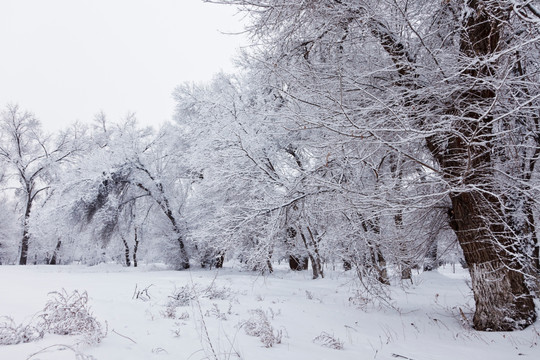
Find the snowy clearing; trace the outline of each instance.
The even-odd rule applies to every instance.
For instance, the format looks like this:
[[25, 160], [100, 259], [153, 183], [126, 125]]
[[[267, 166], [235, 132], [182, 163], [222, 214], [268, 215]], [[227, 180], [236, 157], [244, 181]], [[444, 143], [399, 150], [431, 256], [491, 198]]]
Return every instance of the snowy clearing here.
[[455, 274], [448, 268], [415, 276], [415, 284], [406, 288], [392, 287], [392, 307], [362, 302], [358, 295], [354, 272], [328, 272], [325, 279], [309, 280], [310, 272], [294, 272], [278, 267], [274, 274], [265, 277], [229, 267], [218, 270], [195, 269], [181, 272], [165, 270], [157, 266], [148, 266], [135, 269], [112, 265], [92, 266], [0, 266], [0, 278], [4, 284], [0, 298], [0, 316], [10, 316], [17, 325], [34, 322], [54, 291], [87, 291], [92, 314], [107, 328], [107, 336], [97, 345], [81, 343], [81, 337], [45, 334], [42, 340], [21, 344], [0, 346], [0, 359], [56, 359], [133, 359], [293, 359], [297, 360], [332, 359], [399, 359], [422, 360], [477, 359], [540, 359], [540, 321], [523, 331], [508, 333], [474, 332], [462, 317], [471, 317], [473, 300], [468, 286], [466, 271], [460, 270]]

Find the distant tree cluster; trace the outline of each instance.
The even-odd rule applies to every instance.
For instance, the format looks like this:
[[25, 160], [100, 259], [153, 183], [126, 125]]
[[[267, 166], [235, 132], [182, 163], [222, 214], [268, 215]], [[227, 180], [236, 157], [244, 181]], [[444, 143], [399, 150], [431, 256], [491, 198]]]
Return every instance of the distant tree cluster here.
[[275, 261], [285, 261], [293, 271], [311, 269], [313, 279], [323, 277], [329, 266], [355, 271], [366, 288], [380, 292], [394, 280], [410, 281], [413, 269], [432, 270], [445, 261], [460, 262], [469, 269], [476, 306], [473, 322], [477, 330], [507, 331], [524, 328], [536, 321], [535, 299], [540, 271], [537, 227], [540, 183], [536, 165], [540, 152], [540, 3], [535, 0], [363, 1], [343, 0], [321, 1], [225, 0], [211, 2], [237, 6], [246, 16], [253, 45], [240, 56], [241, 71], [235, 75], [218, 74], [208, 84], [185, 84], [175, 88], [175, 121], [157, 130], [139, 128], [133, 115], [114, 125], [100, 113], [91, 126], [76, 125], [55, 135], [44, 134], [36, 117], [14, 105], [7, 106], [0, 117], [0, 156], [4, 211], [17, 216], [0, 218], [0, 263], [96, 263], [109, 260], [136, 267], [139, 261], [168, 263], [181, 270], [195, 264], [205, 267], [222, 266], [225, 259], [235, 259], [253, 271], [272, 272]]

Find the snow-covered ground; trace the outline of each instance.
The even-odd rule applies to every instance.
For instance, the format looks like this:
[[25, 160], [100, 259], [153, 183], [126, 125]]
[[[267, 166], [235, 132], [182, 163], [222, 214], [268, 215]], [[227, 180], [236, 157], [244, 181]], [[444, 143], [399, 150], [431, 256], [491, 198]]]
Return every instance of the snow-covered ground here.
[[[308, 360], [327, 359], [405, 359], [421, 360], [488, 359], [492, 360], [527, 359], [540, 359], [540, 321], [523, 331], [510, 333], [486, 333], [473, 331], [463, 318], [471, 316], [473, 299], [466, 282], [467, 276], [463, 269], [454, 274], [450, 268], [414, 276], [415, 284], [405, 288], [393, 287], [391, 304], [363, 303], [357, 293], [357, 286], [353, 272], [328, 272], [325, 279], [311, 280], [309, 272], [294, 273], [278, 267], [274, 274], [265, 277], [229, 267], [218, 271], [201, 269], [180, 272], [165, 270], [157, 266], [147, 266], [135, 269], [111, 265], [93, 266], [0, 266], [0, 316], [10, 316], [17, 323], [32, 323], [51, 297], [50, 292], [65, 289], [68, 294], [75, 290], [87, 291], [93, 315], [107, 327], [108, 334], [97, 346], [83, 343], [80, 336], [45, 335], [42, 340], [23, 344], [0, 346], [0, 360], [34, 359], [96, 359], [100, 360], [137, 359], [243, 359], [247, 360], [280, 359]], [[250, 331], [267, 332], [267, 342], [282, 340], [268, 348], [259, 338], [246, 334]], [[182, 298], [171, 305], [173, 294], [199, 295], [181, 307]], [[270, 327], [258, 328], [265, 316]]]

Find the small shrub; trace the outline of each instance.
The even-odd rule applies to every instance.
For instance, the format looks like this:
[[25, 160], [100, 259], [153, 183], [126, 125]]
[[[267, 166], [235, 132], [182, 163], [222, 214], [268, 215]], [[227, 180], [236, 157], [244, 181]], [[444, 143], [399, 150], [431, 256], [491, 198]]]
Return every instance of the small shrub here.
[[223, 320], [227, 320], [227, 317], [225, 313], [221, 312], [217, 304], [213, 302], [212, 307], [212, 308], [206, 311], [205, 316], [210, 317], [215, 317], [216, 319]]
[[182, 306], [188, 306], [192, 301], [198, 297], [199, 291], [196, 284], [191, 285], [187, 284], [177, 289], [176, 289], [170, 297], [169, 295], [170, 300], [167, 306], [173, 306], [177, 307]]
[[205, 291], [203, 296], [211, 300], [224, 300], [231, 299], [233, 296], [233, 292], [231, 288], [229, 287], [224, 287], [226, 286], [220, 287], [216, 286], [214, 282], [211, 285], [207, 287]]
[[191, 301], [195, 300], [199, 295], [199, 291], [196, 284], [190, 285], [188, 284], [174, 290], [172, 295], [169, 296], [169, 300], [165, 306], [165, 309], [161, 313], [163, 317], [172, 319], [176, 319], [176, 314], [177, 308], [190, 305]]
[[12, 318], [8, 317], [2, 317], [0, 320], [0, 345], [12, 345], [22, 343], [26, 343], [39, 340], [39, 339], [43, 338], [44, 334], [43, 330], [35, 327], [29, 324], [28, 325], [18, 324], [20, 325], [15, 324]]
[[171, 319], [175, 319], [176, 317], [176, 306], [170, 304], [170, 302], [165, 306], [165, 310], [161, 311], [162, 316], [165, 318]]
[[245, 331], [247, 335], [258, 337], [263, 344], [267, 347], [271, 347], [275, 344], [280, 344], [282, 337], [282, 330], [275, 331], [270, 323], [266, 314], [263, 310], [259, 308], [250, 311], [251, 315], [250, 319], [249, 319], [241, 324]]
[[191, 317], [190, 316], [188, 312], [184, 312], [178, 316], [178, 319], [181, 320], [187, 320]]
[[343, 342], [339, 339], [325, 332], [322, 332], [321, 334], [313, 339], [313, 342], [325, 347], [332, 348], [330, 349], [342, 350], [344, 346]]
[[38, 326], [47, 332], [60, 335], [83, 335], [83, 340], [89, 344], [97, 344], [105, 337], [106, 333], [101, 325], [91, 313], [88, 304], [88, 295], [86, 291], [81, 293], [76, 290], [70, 295], [64, 289], [59, 292], [53, 292], [49, 294], [52, 298], [48, 301], [40, 316], [41, 320]]

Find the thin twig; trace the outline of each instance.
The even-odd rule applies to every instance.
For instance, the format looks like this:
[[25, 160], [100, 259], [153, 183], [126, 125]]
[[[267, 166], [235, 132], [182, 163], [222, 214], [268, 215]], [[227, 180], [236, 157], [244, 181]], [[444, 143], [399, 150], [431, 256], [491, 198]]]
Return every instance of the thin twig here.
[[138, 343], [129, 337], [121, 334], [117, 332], [113, 329], [112, 332], [120, 336], [129, 340], [135, 344], [136, 344]]

